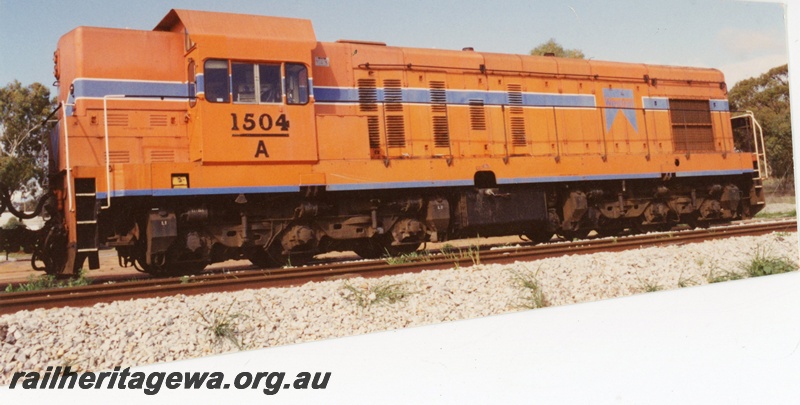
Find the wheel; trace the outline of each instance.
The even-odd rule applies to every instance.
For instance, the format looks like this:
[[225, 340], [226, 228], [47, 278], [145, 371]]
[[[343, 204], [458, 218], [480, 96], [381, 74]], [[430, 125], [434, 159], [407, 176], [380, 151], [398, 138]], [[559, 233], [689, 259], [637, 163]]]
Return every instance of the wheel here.
[[279, 267], [279, 264], [268, 255], [267, 252], [260, 249], [259, 250], [248, 255], [248, 260], [254, 265], [260, 268], [272, 268]]
[[313, 257], [314, 253], [291, 253], [287, 255], [282, 254], [280, 243], [273, 243], [267, 250], [257, 248], [249, 254], [248, 259], [253, 264], [261, 268], [267, 268], [290, 267], [301, 266], [307, 264]]
[[612, 237], [619, 236], [624, 230], [624, 228], [615, 227], [612, 227], [608, 228], [601, 228], [596, 230], [598, 236], [603, 237]]
[[412, 253], [416, 251], [422, 244], [416, 242], [414, 243], [406, 244], [395, 246], [390, 245], [384, 247], [389, 256], [398, 256]]
[[563, 238], [567, 241], [586, 239], [591, 230], [592, 229], [585, 228], [581, 229], [560, 232], [558, 235]]
[[544, 243], [550, 241], [554, 233], [545, 229], [535, 229], [524, 234], [532, 243], [537, 244]]
[[384, 249], [383, 245], [378, 241], [372, 238], [365, 240], [352, 250], [359, 256], [365, 259], [377, 259], [383, 257], [388, 253]]

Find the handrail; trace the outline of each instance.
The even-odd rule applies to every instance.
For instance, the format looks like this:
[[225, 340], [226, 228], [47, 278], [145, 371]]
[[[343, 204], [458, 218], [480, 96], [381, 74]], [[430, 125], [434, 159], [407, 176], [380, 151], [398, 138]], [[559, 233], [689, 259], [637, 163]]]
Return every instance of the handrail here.
[[125, 98], [125, 95], [107, 95], [103, 97], [103, 112], [105, 151], [106, 169], [106, 184], [107, 182], [106, 192], [107, 206], [101, 206], [101, 209], [107, 209], [111, 207], [111, 203], [112, 189], [110, 175], [111, 171], [110, 162], [109, 133], [108, 129], [107, 102], [109, 98]]
[[731, 120], [742, 118], [748, 118], [753, 123], [752, 127], [753, 137], [753, 143], [755, 150], [757, 169], [761, 178], [766, 180], [770, 176], [767, 160], [765, 144], [762, 127], [755, 118], [753, 111], [745, 110], [743, 114], [731, 117]]
[[[64, 129], [65, 149], [65, 153], [66, 157], [65, 161], [66, 169], [67, 196], [68, 202], [68, 212], [74, 212], [73, 201], [72, 189], [71, 172], [70, 157], [69, 144], [68, 125], [67, 118], [67, 108], [62, 108], [63, 112]], [[72, 104], [68, 104], [63, 101], [61, 103], [62, 107], [65, 107]]]

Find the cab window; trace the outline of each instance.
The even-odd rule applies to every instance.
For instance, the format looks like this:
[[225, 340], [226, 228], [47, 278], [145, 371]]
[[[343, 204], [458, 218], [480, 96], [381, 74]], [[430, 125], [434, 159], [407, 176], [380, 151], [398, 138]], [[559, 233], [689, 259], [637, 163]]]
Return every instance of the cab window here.
[[230, 99], [230, 82], [228, 72], [228, 62], [225, 60], [207, 60], [204, 65], [204, 91], [206, 100], [217, 103], [228, 103]]
[[285, 86], [286, 90], [287, 102], [289, 104], [304, 104], [308, 103], [309, 99], [308, 70], [304, 65], [298, 64], [287, 64], [285, 65], [286, 73]]
[[234, 62], [231, 65], [233, 89], [233, 99], [235, 103], [280, 103], [282, 99], [282, 91], [280, 85], [280, 65], [266, 64], [258, 64]]

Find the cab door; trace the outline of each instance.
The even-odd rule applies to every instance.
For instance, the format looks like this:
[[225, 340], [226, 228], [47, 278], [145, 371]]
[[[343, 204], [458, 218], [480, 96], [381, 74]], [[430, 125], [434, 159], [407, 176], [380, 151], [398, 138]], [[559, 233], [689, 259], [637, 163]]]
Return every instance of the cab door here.
[[282, 162], [308, 162], [318, 160], [313, 114], [311, 102], [307, 67], [302, 64], [265, 62], [234, 61], [209, 59], [204, 62], [204, 100], [202, 108], [203, 161], [211, 163], [259, 163]]

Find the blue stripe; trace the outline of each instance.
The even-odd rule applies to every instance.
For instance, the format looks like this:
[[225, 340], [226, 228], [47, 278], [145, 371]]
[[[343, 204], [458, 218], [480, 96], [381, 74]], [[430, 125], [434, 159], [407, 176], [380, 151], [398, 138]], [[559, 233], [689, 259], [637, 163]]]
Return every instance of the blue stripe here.
[[[592, 107], [596, 106], [595, 96], [591, 95], [569, 94], [523, 93], [523, 106], [539, 106]], [[509, 105], [508, 94], [504, 92], [477, 91], [446, 90], [446, 103], [454, 105], [469, 105], [471, 100], [480, 100], [485, 105]], [[315, 101], [322, 102], [355, 103], [359, 102], [359, 90], [355, 88], [333, 87], [315, 87]], [[402, 89], [402, 103], [430, 103], [430, 92], [426, 89]], [[377, 103], [385, 103], [385, 92], [383, 88], [376, 89]]]
[[579, 181], [617, 180], [640, 179], [645, 179], [660, 178], [662, 173], [644, 173], [642, 174], [622, 174], [600, 175], [574, 176], [559, 176], [537, 177], [498, 179], [497, 184], [517, 184], [540, 183], [566, 182]]
[[358, 102], [358, 90], [354, 88], [343, 88], [321, 87], [315, 87], [315, 100], [318, 102]]
[[112, 81], [89, 79], [77, 79], [73, 82], [75, 98], [90, 97], [97, 98], [101, 98], [108, 95], [153, 96], [176, 97], [188, 97], [189, 91], [188, 83], [162, 82], [150, 81], [146, 82], [130, 81]]
[[431, 103], [430, 96], [430, 91], [426, 89], [403, 89], [403, 98], [404, 102], [417, 103]]
[[197, 74], [195, 80], [196, 78], [196, 90], [198, 94], [200, 93], [204, 93], [204, 74]]
[[362, 183], [340, 184], [329, 184], [326, 188], [327, 191], [347, 191], [364, 190], [387, 189], [421, 188], [440, 187], [474, 186], [474, 182], [470, 180], [436, 181], [429, 181], [402, 182], [380, 183]]
[[[662, 97], [643, 97], [643, 106], [645, 109], [660, 110], [669, 110], [670, 106], [668, 98]], [[725, 112], [729, 111], [729, 104], [728, 100], [720, 99], [711, 99], [709, 102], [710, 111], [717, 112]]]
[[[114, 190], [111, 197], [129, 197], [144, 196], [167, 197], [205, 195], [276, 193], [291, 193], [300, 191], [300, 186], [270, 186], [268, 187], [241, 187], [207, 188], [165, 189], [119, 190]], [[423, 181], [375, 183], [330, 184], [326, 186], [326, 191], [347, 191], [393, 189], [447, 187], [469, 187], [474, 185], [473, 180], [459, 180], [441, 181], [429, 180]], [[583, 181], [646, 179], [662, 178], [662, 173], [642, 173], [640, 174], [619, 174], [576, 176], [556, 176], [513, 178], [501, 178], [496, 182], [500, 185], [545, 183]], [[747, 174], [755, 171], [750, 169], [740, 170], [729, 170], [682, 172], [675, 173], [675, 177], [688, 177], [738, 175]], [[96, 199], [103, 199], [107, 198], [107, 193], [99, 192]]]
[[662, 110], [669, 110], [669, 99], [664, 97], [643, 97], [643, 109]]
[[690, 177], [713, 176], [736, 175], [746, 174], [750, 174], [756, 171], [752, 169], [736, 169], [734, 170], [716, 170], [705, 171], [683, 172], [676, 172], [675, 175], [677, 177]]
[[[300, 192], [300, 186], [268, 186], [266, 187], [233, 187], [211, 188], [187, 188], [165, 189], [118, 190], [114, 190], [111, 197], [157, 196], [155, 197], [183, 196], [206, 195], [243, 194], [274, 193], [285, 193]], [[106, 192], [97, 192], [97, 199], [104, 199], [108, 196]]]
[[725, 112], [729, 111], [729, 104], [728, 100], [717, 100], [711, 99], [713, 100], [709, 100], [709, 106], [711, 111], [720, 112]]

